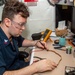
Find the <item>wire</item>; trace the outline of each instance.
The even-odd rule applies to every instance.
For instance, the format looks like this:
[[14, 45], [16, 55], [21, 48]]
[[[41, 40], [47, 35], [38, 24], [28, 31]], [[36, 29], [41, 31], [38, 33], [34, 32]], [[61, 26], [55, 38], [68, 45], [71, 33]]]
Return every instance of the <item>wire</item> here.
[[[44, 48], [46, 51], [49, 51], [54, 53], [60, 57], [60, 59], [57, 65], [59, 65], [60, 61], [62, 60], [62, 56], [58, 53], [52, 50], [46, 49], [46, 47], [42, 43], [41, 40], [37, 41], [37, 43], [35, 45], [39, 42], [44, 46]], [[43, 51], [43, 49], [38, 51]], [[38, 52], [36, 50], [34, 52]], [[39, 58], [41, 58], [40, 56]], [[33, 52], [33, 51], [32, 51]]]
[[[62, 59], [62, 56], [58, 53], [52, 50], [46, 50], [48, 53], [49, 51], [54, 53], [60, 57], [59, 62], [58, 60], [57, 66], [58, 66]], [[41, 60], [41, 59], [45, 59], [47, 58], [43, 58], [36, 56], [33, 57], [36, 58], [37, 58]], [[32, 51], [35, 52], [42, 51], [44, 50], [34, 50], [36, 51]]]
[[24, 47], [24, 51], [25, 51], [30, 47], [26, 47], [25, 49]]

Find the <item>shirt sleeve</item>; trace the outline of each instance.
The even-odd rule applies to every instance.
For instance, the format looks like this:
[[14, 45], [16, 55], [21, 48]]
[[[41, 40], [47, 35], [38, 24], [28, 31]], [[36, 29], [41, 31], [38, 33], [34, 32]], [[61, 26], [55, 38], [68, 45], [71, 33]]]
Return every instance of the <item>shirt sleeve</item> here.
[[22, 47], [22, 42], [23, 42], [25, 38], [22, 37], [22, 36], [18, 36], [20, 37], [17, 37], [18, 45], [18, 47]]
[[[3, 56], [0, 50], [0, 75], [4, 75], [3, 74], [6, 70], [6, 65], [4, 61]], [[0, 49], [1, 51], [1, 47]]]

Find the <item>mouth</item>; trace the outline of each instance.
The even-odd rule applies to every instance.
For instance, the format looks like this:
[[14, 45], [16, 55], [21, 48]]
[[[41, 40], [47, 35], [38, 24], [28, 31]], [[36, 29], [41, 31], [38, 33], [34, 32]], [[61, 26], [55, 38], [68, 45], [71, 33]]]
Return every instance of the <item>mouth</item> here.
[[20, 31], [19, 33], [21, 36], [22, 32], [22, 31]]

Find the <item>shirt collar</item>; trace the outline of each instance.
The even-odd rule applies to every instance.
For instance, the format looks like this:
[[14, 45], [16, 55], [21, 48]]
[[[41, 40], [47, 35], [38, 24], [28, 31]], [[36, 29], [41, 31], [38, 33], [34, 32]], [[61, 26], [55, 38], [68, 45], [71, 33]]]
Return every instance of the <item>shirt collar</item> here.
[[0, 36], [2, 40], [4, 46], [5, 45], [6, 46], [10, 43], [8, 38], [4, 32], [1, 28], [0, 26]]

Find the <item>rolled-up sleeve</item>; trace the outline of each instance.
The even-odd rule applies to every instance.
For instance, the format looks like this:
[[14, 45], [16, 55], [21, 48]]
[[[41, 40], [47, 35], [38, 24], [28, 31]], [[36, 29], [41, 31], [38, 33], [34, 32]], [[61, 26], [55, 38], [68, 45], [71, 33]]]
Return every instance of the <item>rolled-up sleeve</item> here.
[[18, 47], [22, 47], [22, 42], [23, 42], [25, 38], [22, 37], [22, 36], [18, 36], [20, 37], [17, 37], [18, 45]]

